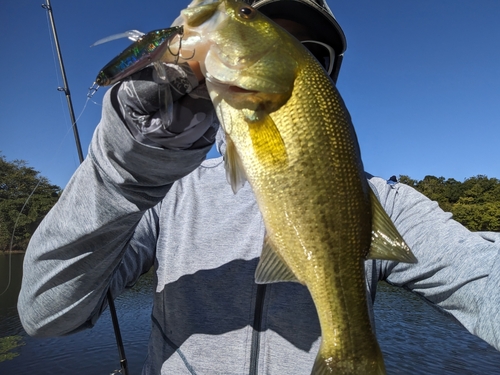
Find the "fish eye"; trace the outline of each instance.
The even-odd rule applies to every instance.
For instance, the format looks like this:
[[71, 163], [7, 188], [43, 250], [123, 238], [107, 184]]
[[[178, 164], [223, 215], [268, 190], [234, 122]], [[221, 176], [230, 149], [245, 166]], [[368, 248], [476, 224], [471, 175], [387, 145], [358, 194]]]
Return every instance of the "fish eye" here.
[[255, 11], [253, 8], [249, 7], [241, 7], [239, 10], [239, 16], [244, 19], [251, 19], [255, 15]]

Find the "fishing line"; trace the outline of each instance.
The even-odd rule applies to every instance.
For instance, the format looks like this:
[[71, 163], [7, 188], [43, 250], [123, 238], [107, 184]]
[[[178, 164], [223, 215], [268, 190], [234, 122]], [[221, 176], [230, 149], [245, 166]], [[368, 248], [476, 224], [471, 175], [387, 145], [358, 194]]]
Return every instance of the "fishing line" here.
[[88, 95], [87, 98], [85, 105], [86, 106], [88, 102], [89, 101], [95, 105], [100, 106], [98, 107], [102, 107], [102, 104], [100, 103], [98, 103], [92, 99], [92, 96], [89, 97]]
[[[20, 219], [28, 203], [35, 192], [42, 182], [44, 177], [40, 176], [36, 185], [26, 199], [22, 207], [19, 211], [12, 231], [9, 246], [8, 273], [8, 280], [6, 288], [0, 293], [0, 297], [7, 292], [11, 284], [12, 278], [12, 256], [16, 230]], [[81, 111], [78, 117], [66, 131], [64, 135], [55, 150], [53, 158], [49, 161], [48, 165], [53, 165], [58, 154], [67, 136], [80, 119], [85, 111], [90, 98], [87, 98]], [[54, 41], [53, 41], [49, 28], [49, 37], [51, 44], [56, 74], [56, 79], [58, 86], [58, 91], [65, 91], [59, 87], [60, 83], [57, 73], [57, 63], [55, 59]], [[47, 13], [47, 21], [50, 29], [50, 22]], [[66, 122], [68, 119], [66, 113], [64, 116]], [[61, 99], [61, 106], [63, 106], [62, 99]], [[95, 104], [100, 105], [99, 104], [93, 101]]]
[[[9, 245], [8, 273], [8, 280], [6, 288], [0, 293], [0, 297], [1, 296], [6, 293], [11, 284], [12, 278], [12, 259], [13, 245], [15, 237], [15, 233], [21, 216], [29, 201], [43, 180], [41, 175], [37, 183], [31, 192], [26, 199], [22, 207], [18, 213], [14, 226], [12, 230], [11, 237]], [[69, 133], [83, 114], [85, 110], [90, 99], [88, 97], [85, 102], [84, 106], [78, 117], [72, 125], [66, 132], [63, 137], [56, 149], [53, 158], [49, 163], [49, 165], [53, 164], [58, 153], [62, 146], [65, 139]]]
[[[16, 231], [19, 221], [24, 210], [29, 201], [38, 188], [42, 181], [42, 178], [39, 178], [37, 183], [33, 189], [24, 202], [23, 205], [19, 211], [13, 227], [12, 232], [10, 238], [9, 246], [8, 269], [8, 276], [7, 285], [4, 290], [0, 294], [0, 296], [4, 295], [8, 290], [11, 284], [12, 278], [12, 261], [13, 245]], [[59, 87], [60, 83], [59, 78], [57, 74], [57, 65], [55, 53], [54, 42], [51, 36], [50, 29], [50, 22], [48, 12], [46, 16], [50, 42], [52, 53], [54, 65], [55, 67], [57, 87]], [[56, 149], [56, 155], [54, 155], [54, 159], [57, 155], [57, 151], [61, 148], [62, 144], [68, 133], [72, 127], [70, 127], [65, 134], [62, 139], [59, 145]], [[86, 107], [88, 100], [87, 100], [81, 113], [79, 117], [81, 117]], [[63, 106], [62, 99], [60, 99], [61, 109]], [[54, 163], [54, 160], [49, 162], [49, 165]]]
[[42, 180], [43, 179], [39, 179], [39, 180], [35, 187], [27, 198], [17, 216], [13, 229], [9, 246], [9, 256], [8, 277], [8, 281], [7, 285], [5, 289], [0, 295], [1, 296], [6, 293], [9, 287], [10, 287], [12, 276], [12, 250], [16, 228], [22, 213], [29, 200], [36, 190], [40, 184]]
[[[71, 97], [67, 81], [62, 57], [57, 36], [55, 24], [50, 3], [50, 0], [46, 0], [46, 4], [42, 4], [42, 8], [46, 9], [49, 17], [57, 53], [60, 65], [61, 74], [64, 86], [60, 91], [64, 91], [67, 100], [70, 118], [72, 122], [72, 129], [74, 134], [76, 146], [79, 158], [80, 164], [84, 162], [84, 159], [77, 127], [77, 119], [75, 119]], [[112, 318], [114, 331], [117, 344], [119, 350], [121, 371], [125, 375], [129, 375], [127, 361], [125, 355], [123, 343], [120, 332], [116, 311], [110, 289], [108, 289], [106, 297], [108, 301], [109, 310]], [[88, 101], [87, 99], [82, 112], [78, 118], [78, 120], [86, 108]], [[10, 282], [11, 275], [9, 275], [9, 280]]]

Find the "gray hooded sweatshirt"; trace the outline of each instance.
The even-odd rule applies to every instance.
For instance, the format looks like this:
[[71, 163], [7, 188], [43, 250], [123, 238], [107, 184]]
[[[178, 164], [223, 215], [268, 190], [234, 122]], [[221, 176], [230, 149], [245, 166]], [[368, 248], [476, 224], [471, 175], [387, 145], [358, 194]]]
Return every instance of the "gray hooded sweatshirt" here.
[[[102, 119], [94, 134], [87, 158], [71, 179], [58, 202], [46, 217], [33, 236], [25, 257], [23, 282], [18, 307], [23, 326], [30, 335], [41, 337], [63, 335], [93, 326], [106, 306], [106, 292], [110, 286], [113, 297], [135, 284], [141, 275], [154, 266], [155, 282], [151, 337], [143, 374], [298, 374], [309, 374], [319, 347], [321, 334], [316, 311], [306, 286], [295, 283], [255, 284], [254, 275], [264, 241], [264, 225], [252, 191], [247, 184], [235, 195], [226, 180], [222, 158], [204, 160], [210, 145], [200, 148], [176, 149], [144, 130], [132, 129], [118, 101], [114, 87], [105, 94]], [[500, 235], [493, 233], [472, 233], [455, 221], [435, 203], [408, 186], [401, 184], [389, 184], [384, 179], [367, 176], [383, 206], [418, 259], [417, 265], [370, 259], [365, 263], [367, 286], [372, 304], [378, 280], [382, 280], [415, 292], [437, 308], [452, 315], [469, 331], [500, 350]], [[202, 99], [186, 96], [176, 102], [176, 119], [188, 116], [190, 121], [211, 125], [216, 122], [213, 111], [202, 110], [184, 113], [189, 108], [207, 108]], [[186, 86], [188, 91], [196, 84], [192, 82]]]

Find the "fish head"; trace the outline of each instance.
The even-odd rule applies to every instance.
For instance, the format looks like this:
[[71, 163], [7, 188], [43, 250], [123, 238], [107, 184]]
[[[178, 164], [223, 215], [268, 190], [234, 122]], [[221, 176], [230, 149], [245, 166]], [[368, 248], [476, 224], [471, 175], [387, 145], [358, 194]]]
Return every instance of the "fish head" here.
[[270, 19], [243, 1], [235, 0], [206, 1], [194, 0], [181, 14], [174, 24], [183, 25], [184, 31], [182, 46], [181, 59], [193, 59], [199, 62], [203, 74], [205, 75], [208, 89], [215, 106], [223, 99], [234, 108], [270, 113], [281, 107], [290, 98], [303, 56], [307, 52], [298, 41]]

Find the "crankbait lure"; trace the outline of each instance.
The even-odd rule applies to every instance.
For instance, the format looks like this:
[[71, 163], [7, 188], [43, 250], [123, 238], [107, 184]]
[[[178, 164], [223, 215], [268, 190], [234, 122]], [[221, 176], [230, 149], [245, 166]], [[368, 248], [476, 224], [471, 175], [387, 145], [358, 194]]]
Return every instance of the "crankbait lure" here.
[[[109, 86], [121, 80], [142, 69], [150, 64], [154, 64], [160, 78], [165, 79], [166, 75], [165, 71], [159, 60], [164, 56], [167, 51], [174, 59], [173, 63], [177, 63], [180, 51], [180, 44], [183, 34], [183, 26], [170, 27], [170, 28], [155, 30], [141, 36], [133, 43], [107, 64], [98, 74], [88, 96], [91, 97], [100, 86]], [[171, 50], [171, 43], [177, 35], [179, 38], [179, 45], [176, 53]]]

